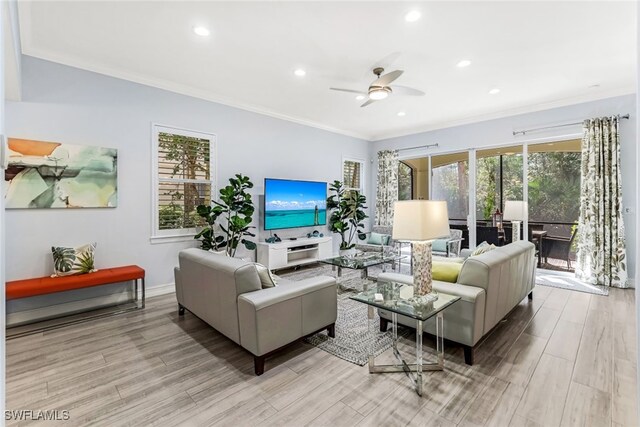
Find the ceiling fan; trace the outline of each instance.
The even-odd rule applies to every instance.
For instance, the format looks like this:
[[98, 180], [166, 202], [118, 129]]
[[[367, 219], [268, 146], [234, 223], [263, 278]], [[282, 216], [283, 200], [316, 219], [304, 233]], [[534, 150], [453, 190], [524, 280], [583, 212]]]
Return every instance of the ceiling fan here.
[[397, 79], [403, 74], [404, 70], [396, 70], [383, 75], [384, 68], [380, 67], [373, 68], [373, 72], [377, 77], [377, 79], [373, 81], [366, 92], [356, 90], [340, 88], [335, 88], [331, 87], [330, 90], [346, 92], [359, 94], [363, 96], [368, 96], [369, 99], [360, 106], [364, 107], [376, 101], [382, 100], [386, 98], [391, 94], [414, 96], [423, 96], [426, 94], [419, 90], [405, 86], [397, 85], [390, 86], [391, 83]]

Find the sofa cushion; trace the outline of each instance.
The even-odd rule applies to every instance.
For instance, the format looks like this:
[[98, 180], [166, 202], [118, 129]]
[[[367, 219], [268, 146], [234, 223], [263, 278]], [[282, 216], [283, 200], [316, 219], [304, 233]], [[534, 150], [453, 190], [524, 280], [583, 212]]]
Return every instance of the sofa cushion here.
[[445, 282], [454, 283], [457, 281], [460, 271], [462, 267], [462, 263], [441, 261], [434, 261], [432, 265], [432, 274], [433, 280], [437, 280]]
[[272, 275], [271, 271], [265, 266], [259, 263], [255, 263], [259, 278], [262, 285], [262, 289], [270, 288], [276, 286], [277, 284], [276, 278]]

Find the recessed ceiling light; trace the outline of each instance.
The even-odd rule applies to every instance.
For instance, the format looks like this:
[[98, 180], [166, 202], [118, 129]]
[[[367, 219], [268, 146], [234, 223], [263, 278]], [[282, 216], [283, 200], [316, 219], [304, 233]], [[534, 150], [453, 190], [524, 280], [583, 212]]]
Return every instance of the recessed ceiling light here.
[[457, 67], [462, 68], [469, 66], [471, 63], [471, 61], [469, 60], [461, 60], [461, 61], [457, 63]]
[[412, 10], [405, 15], [405, 21], [410, 22], [414, 22], [420, 19], [421, 18], [421, 14], [420, 11], [416, 10]]
[[201, 36], [205, 37], [210, 35], [210, 31], [208, 28], [201, 26], [197, 26], [193, 28], [193, 32], [198, 35]]
[[498, 94], [500, 91], [500, 89], [498, 88], [495, 88], [491, 89], [488, 93], [492, 95]]
[[600, 87], [600, 84], [592, 84], [594, 85], [590, 85], [589, 88], [596, 88]]
[[306, 71], [302, 69], [296, 69], [294, 72], [295, 75], [301, 77], [305, 76], [306, 75]]
[[402, 117], [406, 115], [407, 114], [403, 111], [401, 111], [397, 113], [397, 116]]
[[363, 95], [357, 95], [355, 99], [358, 100], [364, 100], [365, 98], [365, 96]]

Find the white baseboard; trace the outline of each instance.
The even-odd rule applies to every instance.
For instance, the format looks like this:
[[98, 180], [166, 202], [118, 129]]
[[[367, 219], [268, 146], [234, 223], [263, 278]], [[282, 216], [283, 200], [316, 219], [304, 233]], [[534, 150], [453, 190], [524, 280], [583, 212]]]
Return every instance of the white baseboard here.
[[[69, 315], [86, 311], [124, 303], [130, 302], [134, 295], [132, 291], [128, 291], [115, 294], [91, 298], [59, 304], [11, 313], [7, 314], [7, 326], [14, 326], [57, 317], [64, 315]], [[146, 298], [169, 294], [175, 292], [175, 287], [174, 283], [162, 284], [164, 285], [154, 286], [146, 289]]]
[[173, 283], [169, 283], [152, 287], [146, 290], [146, 298], [148, 298], [168, 294], [175, 292], [175, 284]]

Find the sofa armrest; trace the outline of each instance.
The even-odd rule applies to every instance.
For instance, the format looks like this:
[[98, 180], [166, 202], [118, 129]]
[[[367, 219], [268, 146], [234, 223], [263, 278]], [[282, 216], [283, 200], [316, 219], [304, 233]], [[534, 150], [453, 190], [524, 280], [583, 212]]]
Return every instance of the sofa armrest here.
[[299, 281], [287, 283], [271, 288], [245, 293], [238, 297], [238, 311], [240, 331], [240, 344], [255, 355], [260, 356], [268, 353], [303, 337], [335, 323], [337, 316], [337, 288], [335, 278], [327, 276], [319, 276]]
[[270, 288], [263, 289], [259, 291], [244, 293], [238, 297], [238, 302], [245, 302], [253, 307], [254, 310], [259, 310], [292, 299], [302, 296], [321, 289], [333, 287], [336, 290], [336, 282], [335, 278], [328, 276], [319, 276], [315, 277], [288, 283]]

